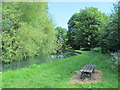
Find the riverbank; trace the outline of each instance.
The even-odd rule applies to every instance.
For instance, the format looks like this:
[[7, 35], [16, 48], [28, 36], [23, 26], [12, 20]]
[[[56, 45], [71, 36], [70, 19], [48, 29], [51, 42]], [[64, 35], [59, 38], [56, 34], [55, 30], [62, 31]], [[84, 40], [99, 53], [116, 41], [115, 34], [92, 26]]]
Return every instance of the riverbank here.
[[[109, 55], [102, 54], [97, 52], [87, 51], [82, 51], [82, 54], [78, 54], [77, 56], [71, 56], [73, 57], [66, 58], [62, 60], [55, 61], [51, 63], [49, 63], [38, 65], [34, 65], [27, 68], [17, 69], [19, 70], [13, 70], [7, 71], [3, 73], [3, 79], [2, 77], [3, 82], [3, 86], [1, 87], [8, 88], [117, 88], [118, 86], [118, 78], [117, 71], [115, 71], [111, 70], [108, 66], [107, 60], [109, 59]], [[93, 83], [78, 83], [72, 84], [68, 83], [71, 79], [76, 73], [76, 72], [74, 71], [79, 70], [86, 64], [92, 64], [96, 65], [95, 69], [97, 70], [101, 70], [103, 74], [102, 80], [101, 82]]]

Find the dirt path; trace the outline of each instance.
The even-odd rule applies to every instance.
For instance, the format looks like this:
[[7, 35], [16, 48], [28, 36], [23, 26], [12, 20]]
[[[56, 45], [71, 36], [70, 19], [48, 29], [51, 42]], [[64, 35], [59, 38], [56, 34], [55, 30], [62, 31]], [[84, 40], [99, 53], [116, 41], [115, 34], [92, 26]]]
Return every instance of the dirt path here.
[[91, 78], [80, 79], [80, 71], [74, 71], [78, 73], [77, 74], [73, 76], [69, 82], [67, 82], [73, 84], [78, 82], [83, 83], [93, 83], [100, 82], [102, 79], [102, 71], [98, 70], [95, 70], [95, 74], [94, 72], [91, 76]]

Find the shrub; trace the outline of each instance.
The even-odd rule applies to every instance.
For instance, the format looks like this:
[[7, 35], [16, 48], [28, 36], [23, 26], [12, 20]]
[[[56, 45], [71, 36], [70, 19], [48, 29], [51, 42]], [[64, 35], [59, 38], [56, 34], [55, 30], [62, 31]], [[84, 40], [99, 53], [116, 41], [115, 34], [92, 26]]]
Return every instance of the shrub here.
[[120, 51], [112, 53], [111, 52], [111, 57], [108, 62], [109, 62], [111, 68], [113, 68], [117, 70], [118, 70], [118, 66], [120, 61]]
[[91, 51], [100, 52], [101, 52], [102, 49], [100, 47], [96, 47], [96, 48], [91, 49]]

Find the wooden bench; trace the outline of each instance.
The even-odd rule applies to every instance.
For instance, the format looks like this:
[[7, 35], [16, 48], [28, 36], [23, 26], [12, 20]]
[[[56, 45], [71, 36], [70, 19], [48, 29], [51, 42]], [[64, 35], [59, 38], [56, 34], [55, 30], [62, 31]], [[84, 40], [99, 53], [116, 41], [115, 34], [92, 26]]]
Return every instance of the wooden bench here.
[[94, 71], [95, 65], [86, 65], [80, 70], [81, 74], [80, 78], [82, 79], [87, 77], [90, 78], [92, 73], [94, 73]]

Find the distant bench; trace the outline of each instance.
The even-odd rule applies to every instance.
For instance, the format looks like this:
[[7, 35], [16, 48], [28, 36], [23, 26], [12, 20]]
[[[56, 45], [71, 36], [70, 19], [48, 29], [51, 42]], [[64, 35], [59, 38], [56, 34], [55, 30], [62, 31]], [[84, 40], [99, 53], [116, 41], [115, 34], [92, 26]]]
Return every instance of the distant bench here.
[[86, 65], [80, 70], [81, 74], [80, 78], [82, 79], [86, 77], [91, 77], [91, 74], [95, 72], [94, 71], [95, 65]]

